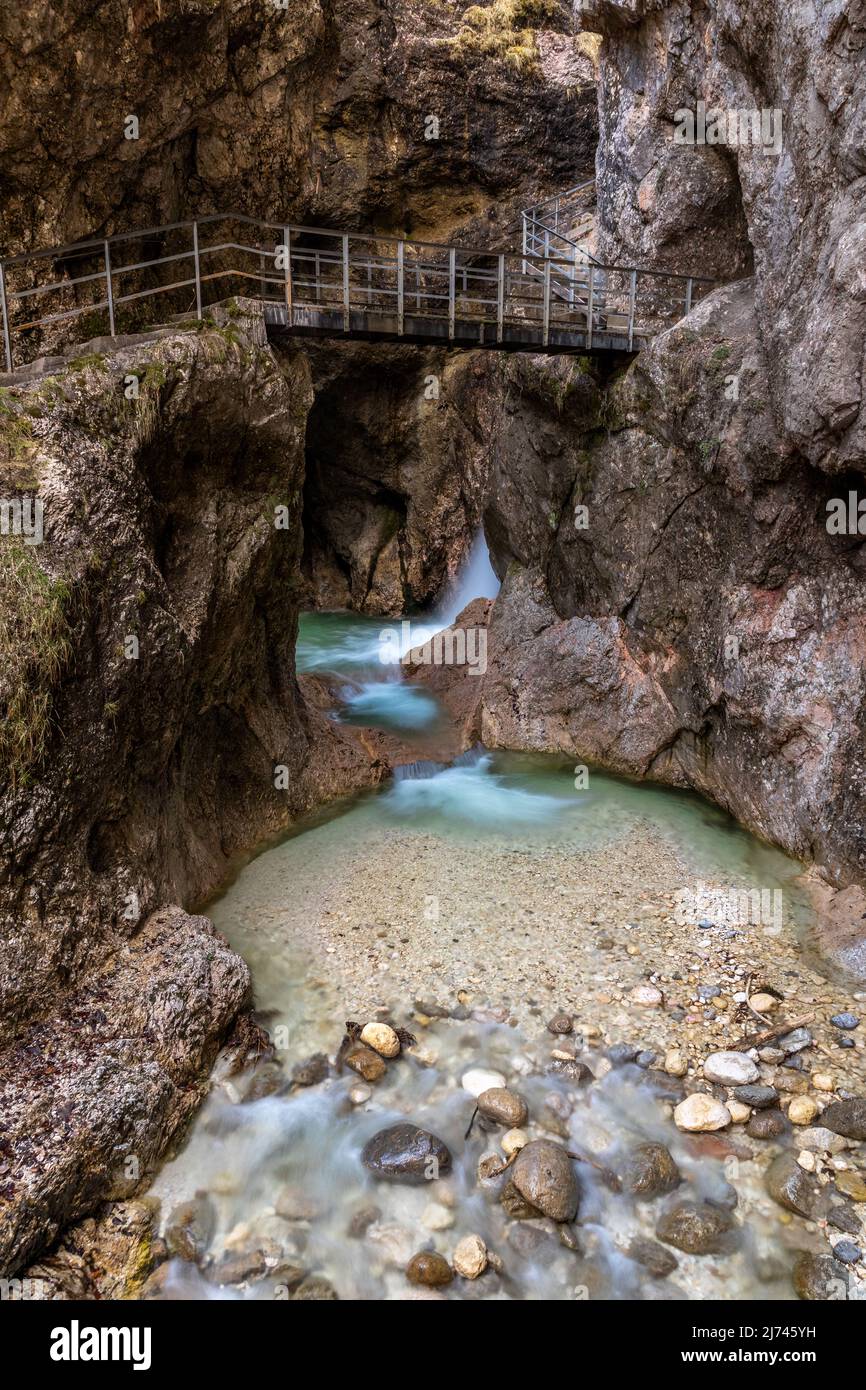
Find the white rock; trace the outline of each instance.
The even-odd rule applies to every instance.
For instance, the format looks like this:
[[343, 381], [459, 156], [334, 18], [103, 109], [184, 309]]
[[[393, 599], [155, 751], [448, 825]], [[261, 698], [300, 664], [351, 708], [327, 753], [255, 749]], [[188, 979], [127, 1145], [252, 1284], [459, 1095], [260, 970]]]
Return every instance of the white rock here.
[[834, 1077], [826, 1073], [813, 1073], [811, 1078], [812, 1084], [817, 1091], [824, 1092], [834, 1092], [836, 1084]]
[[677, 1106], [674, 1112], [674, 1120], [678, 1128], [690, 1132], [703, 1132], [719, 1130], [728, 1126], [731, 1122], [731, 1115], [727, 1107], [711, 1096], [701, 1093], [697, 1093], [688, 1097]]
[[688, 1071], [688, 1060], [685, 1054], [679, 1048], [675, 1048], [668, 1051], [665, 1057], [664, 1065], [664, 1069], [667, 1074], [678, 1077], [682, 1077], [686, 1075]]
[[478, 1278], [488, 1266], [488, 1253], [483, 1240], [477, 1235], [472, 1234], [464, 1237], [460, 1240], [455, 1248], [452, 1261], [453, 1266], [458, 1275], [471, 1280]]
[[754, 1083], [759, 1079], [759, 1068], [753, 1060], [741, 1052], [725, 1051], [712, 1054], [707, 1057], [703, 1065], [704, 1077], [709, 1081], [728, 1086], [736, 1086]]
[[798, 1153], [797, 1161], [799, 1166], [808, 1172], [815, 1172], [818, 1160], [813, 1152], [804, 1150]]
[[498, 1072], [475, 1067], [464, 1073], [461, 1079], [461, 1087], [472, 1096], [476, 1098], [486, 1090], [506, 1087], [506, 1077]]
[[662, 992], [654, 986], [648, 985], [641, 985], [634, 988], [630, 993], [629, 998], [633, 1004], [643, 1008], [658, 1008], [662, 1003]]
[[367, 1024], [362, 1030], [360, 1037], [360, 1041], [387, 1059], [397, 1056], [400, 1051], [400, 1041], [395, 1031], [388, 1024], [372, 1022]]
[[813, 1098], [806, 1096], [797, 1096], [792, 1099], [788, 1108], [788, 1117], [792, 1124], [810, 1126], [820, 1111], [818, 1105]]
[[349, 1092], [349, 1098], [353, 1105], [361, 1105], [367, 1102], [372, 1096], [372, 1088], [366, 1085], [358, 1085], [351, 1088]]
[[501, 1142], [501, 1146], [507, 1157], [523, 1148], [528, 1143], [528, 1136], [524, 1130], [518, 1128], [514, 1128], [507, 1131], [502, 1137]]
[[797, 1141], [801, 1149], [808, 1150], [818, 1153], [826, 1153], [837, 1154], [843, 1152], [848, 1146], [848, 1141], [844, 1138], [821, 1126], [815, 1126], [803, 1130], [797, 1137]]
[[731, 1116], [732, 1123], [737, 1124], [747, 1123], [752, 1113], [750, 1106], [734, 1099], [727, 1101], [727, 1107]]
[[368, 1228], [365, 1237], [380, 1253], [386, 1264], [404, 1269], [417, 1248], [417, 1240], [412, 1231], [393, 1223], [375, 1223]]
[[779, 1001], [772, 995], [763, 992], [753, 995], [750, 1002], [753, 1009], [762, 1014], [771, 1012], [778, 1007]]
[[441, 1231], [451, 1228], [454, 1224], [455, 1216], [448, 1208], [436, 1202], [431, 1202], [424, 1209], [421, 1220], [426, 1229], [433, 1231]]

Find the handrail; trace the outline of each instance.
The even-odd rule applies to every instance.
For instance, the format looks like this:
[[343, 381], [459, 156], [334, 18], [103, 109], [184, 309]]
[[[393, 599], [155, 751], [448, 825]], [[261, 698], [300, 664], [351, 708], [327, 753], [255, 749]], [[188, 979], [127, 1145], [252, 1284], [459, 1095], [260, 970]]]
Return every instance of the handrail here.
[[[555, 330], [586, 331], [587, 346], [612, 322], [629, 346], [690, 309], [695, 289], [715, 283], [709, 278], [600, 262], [564, 234], [540, 221], [533, 224], [546, 239], [543, 256], [525, 247], [523, 254], [402, 237], [269, 221], [238, 213], [211, 213], [198, 218], [24, 253], [0, 260], [0, 303], [6, 368], [12, 371], [14, 335], [107, 308], [110, 335], [115, 337], [117, 312], [131, 303], [194, 287], [196, 317], [203, 318], [202, 284], [226, 278], [258, 282], [260, 301], [284, 303], [289, 327], [304, 326], [307, 309], [322, 314], [339, 307], [344, 332], [381, 331], [404, 335], [407, 317], [413, 314], [428, 321], [447, 318], [449, 341], [455, 338], [457, 320], [477, 323], [484, 341], [483, 324], [496, 325], [496, 343], [502, 342], [506, 326], [517, 327], [530, 343], [534, 324], [546, 349]], [[20, 283], [20, 272], [44, 260], [83, 260], [86, 274], [50, 279], [46, 284]], [[121, 285], [122, 277], [156, 271], [179, 262], [189, 262], [179, 282]], [[120, 262], [111, 249], [134, 240], [162, 238], [159, 255]], [[43, 295], [60, 295], [59, 311], [16, 322], [19, 306], [39, 303]], [[217, 223], [229, 224], [226, 236], [211, 245], [201, 234]], [[203, 274], [203, 260], [221, 256], [232, 259]], [[676, 296], [666, 311], [659, 310], [663, 285]], [[163, 240], [179, 232], [190, 238], [178, 248]], [[95, 299], [76, 303], [83, 288], [96, 288]], [[397, 303], [396, 330], [382, 325]], [[245, 258], [257, 259], [258, 271], [241, 268]], [[550, 247], [549, 238], [571, 250], [567, 256]], [[259, 235], [239, 235], [234, 227], [254, 228]], [[352, 315], [360, 309], [370, 323], [353, 322]], [[87, 263], [88, 258], [102, 264], [95, 272]]]

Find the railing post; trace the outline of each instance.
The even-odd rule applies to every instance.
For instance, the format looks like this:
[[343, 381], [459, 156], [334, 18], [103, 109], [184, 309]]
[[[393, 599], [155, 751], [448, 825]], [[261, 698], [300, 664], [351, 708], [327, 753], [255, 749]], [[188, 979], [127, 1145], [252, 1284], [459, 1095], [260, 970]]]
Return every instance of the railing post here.
[[200, 253], [197, 221], [193, 221], [193, 240], [194, 262], [195, 289], [196, 295], [196, 313], [199, 320], [203, 318], [202, 309], [201, 272], [200, 265]]
[[342, 241], [343, 301], [343, 329], [347, 334], [350, 330], [350, 273], [349, 250], [349, 238], [348, 234], [343, 234]]
[[686, 290], [685, 311], [686, 315], [688, 315], [691, 309], [693, 288], [693, 277], [688, 277], [687, 282]]
[[629, 309], [628, 332], [628, 350], [631, 351], [633, 347], [634, 324], [636, 293], [636, 287], [637, 273], [636, 269], [632, 269], [630, 279], [630, 292]]
[[575, 244], [572, 255], [571, 291], [570, 294], [570, 306], [573, 309], [575, 303], [576, 293], [578, 262], [579, 264], [579, 247]]
[[590, 261], [589, 268], [587, 315], [587, 349], [591, 350], [593, 342], [594, 295], [594, 266]]
[[104, 247], [105, 275], [106, 279], [108, 309], [109, 319], [109, 331], [112, 338], [116, 336], [115, 331], [115, 317], [109, 242], [107, 238], [103, 243]]
[[0, 303], [2, 303], [3, 334], [6, 368], [9, 373], [13, 370], [12, 363], [11, 340], [6, 287], [5, 272], [2, 262], [0, 262]]
[[315, 301], [318, 305], [321, 301], [321, 274], [320, 253], [317, 249], [315, 252], [314, 273]]
[[498, 257], [497, 290], [497, 343], [503, 342], [504, 322], [505, 290], [505, 253], [500, 253]]
[[549, 257], [545, 260], [544, 277], [543, 333], [543, 346], [548, 346], [549, 340], [550, 306], [551, 270], [551, 266]]
[[285, 269], [285, 296], [288, 324], [290, 328], [293, 324], [293, 287], [291, 267], [291, 229], [287, 225], [284, 229], [284, 241], [286, 258]]
[[528, 220], [527, 213], [523, 211], [522, 218], [522, 259], [523, 257], [522, 270], [523, 275], [527, 273], [526, 257], [528, 253]]
[[449, 252], [449, 323], [448, 336], [451, 341], [455, 338], [456, 301], [456, 250], [452, 247]]
[[397, 283], [398, 336], [402, 336], [404, 331], [404, 259], [405, 249], [404, 242], [400, 239], [397, 250]]

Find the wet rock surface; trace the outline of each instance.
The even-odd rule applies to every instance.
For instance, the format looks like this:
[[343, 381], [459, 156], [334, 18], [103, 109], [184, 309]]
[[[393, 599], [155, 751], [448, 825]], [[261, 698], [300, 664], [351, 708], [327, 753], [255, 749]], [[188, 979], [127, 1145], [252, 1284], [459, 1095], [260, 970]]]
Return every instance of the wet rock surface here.
[[572, 1164], [565, 1149], [554, 1143], [544, 1140], [537, 1140], [529, 1143], [521, 1150], [512, 1168], [512, 1184], [526, 1201], [545, 1215], [558, 1222], [573, 1221], [579, 1206], [579, 1191]]
[[440, 1139], [415, 1125], [405, 1123], [392, 1126], [374, 1135], [364, 1147], [362, 1158], [364, 1165], [377, 1177], [387, 1181], [417, 1184], [448, 1173], [451, 1166], [451, 1155], [449, 1149]]

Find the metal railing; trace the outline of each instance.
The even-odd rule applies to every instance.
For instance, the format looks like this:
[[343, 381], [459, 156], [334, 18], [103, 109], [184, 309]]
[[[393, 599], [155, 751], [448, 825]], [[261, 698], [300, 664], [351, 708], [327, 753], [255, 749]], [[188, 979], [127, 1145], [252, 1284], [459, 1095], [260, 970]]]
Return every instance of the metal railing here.
[[577, 346], [589, 350], [605, 336], [626, 351], [681, 316], [713, 282], [707, 279], [591, 262], [577, 266], [573, 254], [518, 254], [270, 222], [236, 214], [214, 214], [197, 219], [10, 257], [0, 262], [0, 302], [6, 370], [58, 345], [71, 328], [77, 342], [107, 329], [111, 337], [186, 313], [201, 321], [207, 305], [241, 292], [278, 308], [281, 326], [352, 334], [371, 333], [465, 341], [467, 329], [480, 328], [479, 340], [492, 346], [507, 339], [510, 345], [564, 343], [563, 333], [583, 336]]

